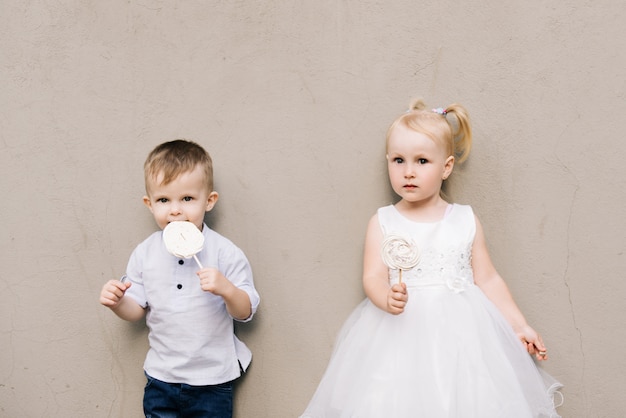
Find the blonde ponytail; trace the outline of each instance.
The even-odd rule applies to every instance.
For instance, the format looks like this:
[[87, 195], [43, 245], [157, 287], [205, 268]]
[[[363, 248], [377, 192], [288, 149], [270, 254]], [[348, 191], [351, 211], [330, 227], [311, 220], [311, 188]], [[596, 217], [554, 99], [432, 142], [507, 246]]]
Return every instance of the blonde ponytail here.
[[[445, 109], [446, 113], [446, 118], [450, 124], [453, 132], [454, 152], [458, 162], [462, 162], [466, 160], [471, 149], [472, 141], [472, 131], [469, 116], [467, 110], [461, 105], [455, 103], [450, 105]], [[452, 121], [448, 120], [449, 115], [453, 115], [456, 121]]]

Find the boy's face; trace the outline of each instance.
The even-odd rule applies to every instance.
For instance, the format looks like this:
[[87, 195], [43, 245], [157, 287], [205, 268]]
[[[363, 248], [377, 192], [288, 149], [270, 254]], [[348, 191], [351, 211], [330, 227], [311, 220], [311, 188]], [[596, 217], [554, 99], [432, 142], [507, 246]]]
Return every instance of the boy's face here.
[[143, 198], [144, 203], [151, 211], [158, 226], [162, 229], [169, 223], [173, 221], [190, 221], [201, 230], [204, 219], [204, 214], [213, 208], [218, 198], [218, 194], [207, 190], [204, 172], [199, 165], [192, 171], [183, 173], [166, 185], [161, 184], [162, 173], [147, 181], [147, 189], [148, 195]]

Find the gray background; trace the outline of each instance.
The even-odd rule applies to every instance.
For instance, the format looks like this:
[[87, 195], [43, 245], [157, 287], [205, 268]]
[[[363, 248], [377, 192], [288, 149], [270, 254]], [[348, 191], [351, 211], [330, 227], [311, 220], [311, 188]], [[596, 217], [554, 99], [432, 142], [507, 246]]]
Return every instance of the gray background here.
[[213, 155], [219, 203], [207, 219], [211, 226], [237, 243], [248, 254], [263, 301], [256, 318], [237, 331], [255, 354], [250, 372], [237, 386], [236, 417], [295, 417], [305, 408], [324, 370], [339, 327], [363, 296], [360, 283], [362, 243], [367, 221], [378, 207], [393, 202], [384, 164], [384, 134], [389, 123], [418, 95], [434, 107], [458, 101], [470, 109], [476, 144], [468, 162], [453, 173], [448, 191], [453, 201], [471, 204], [484, 224], [492, 256], [530, 323], [543, 334], [551, 354], [545, 368], [565, 384], [564, 417], [619, 417], [625, 408], [624, 252], [626, 231], [623, 164], [626, 62], [625, 9], [618, 1], [386, 1], [23, 1], [0, 1], [0, 217], [2, 224], [0, 263], [0, 417], [141, 417], [142, 364], [147, 346], [145, 325], [122, 322], [97, 302], [102, 283], [123, 274], [131, 249], [157, 227], [141, 201], [143, 189], [142, 164], [148, 152], [159, 142], [181, 137], [200, 141]]

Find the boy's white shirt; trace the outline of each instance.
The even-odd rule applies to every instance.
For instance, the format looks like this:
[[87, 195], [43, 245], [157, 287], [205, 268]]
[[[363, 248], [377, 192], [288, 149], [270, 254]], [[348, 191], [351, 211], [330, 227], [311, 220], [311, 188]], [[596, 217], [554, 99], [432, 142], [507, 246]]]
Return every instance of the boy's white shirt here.
[[[239, 363], [245, 371], [251, 362], [251, 351], [234, 334], [233, 318], [229, 314], [222, 298], [200, 289], [200, 278], [196, 274], [198, 267], [194, 259], [180, 259], [168, 253], [162, 239], [162, 231], [157, 231], [137, 246], [130, 257], [126, 274], [132, 283], [126, 294], [147, 310], [146, 322], [150, 330], [149, 335], [150, 347], [144, 365], [145, 372], [152, 377], [170, 383], [184, 383], [196, 386], [219, 384], [233, 380], [240, 376]], [[245, 291], [250, 297], [252, 313], [245, 321], [250, 320], [259, 306], [260, 298], [254, 286], [251, 268], [245, 254], [229, 240], [204, 225], [203, 232], [205, 243], [203, 250], [197, 256], [204, 267], [215, 267], [237, 287]]]

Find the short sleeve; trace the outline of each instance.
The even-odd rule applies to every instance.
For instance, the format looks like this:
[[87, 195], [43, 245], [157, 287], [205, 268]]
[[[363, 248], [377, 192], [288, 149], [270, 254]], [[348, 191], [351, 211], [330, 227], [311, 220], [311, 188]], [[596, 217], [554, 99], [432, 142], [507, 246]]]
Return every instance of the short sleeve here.
[[260, 302], [260, 297], [254, 286], [253, 276], [251, 267], [247, 258], [241, 249], [231, 243], [223, 249], [220, 255], [218, 268], [226, 278], [238, 288], [246, 292], [249, 297], [251, 305], [251, 314], [247, 319], [237, 321], [241, 322], [246, 322], [251, 320], [257, 309]]
[[130, 297], [138, 303], [141, 307], [145, 308], [148, 307], [143, 281], [140, 252], [141, 252], [141, 246], [139, 246], [132, 253], [127, 266], [126, 273], [126, 277], [132, 284], [130, 288], [126, 292], [125, 296]]

